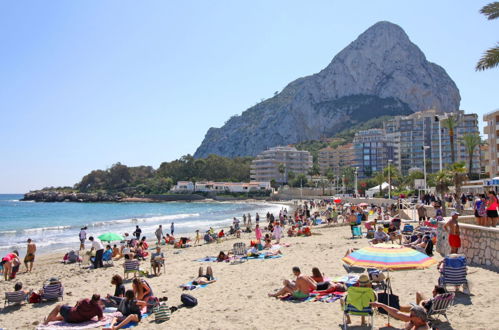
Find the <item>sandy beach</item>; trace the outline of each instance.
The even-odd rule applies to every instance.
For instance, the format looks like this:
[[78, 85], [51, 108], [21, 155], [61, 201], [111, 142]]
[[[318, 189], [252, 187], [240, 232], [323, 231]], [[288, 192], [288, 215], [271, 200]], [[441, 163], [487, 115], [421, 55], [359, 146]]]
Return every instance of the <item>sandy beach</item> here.
[[[350, 239], [350, 227], [313, 228], [314, 236], [286, 238], [281, 242], [291, 245], [282, 249], [283, 257], [269, 260], [249, 260], [240, 264], [198, 262], [193, 260], [207, 256], [216, 256], [220, 250], [226, 251], [232, 248], [233, 243], [242, 241], [248, 244], [253, 235], [243, 234], [242, 239], [230, 239], [222, 242], [183, 249], [163, 248], [167, 258], [165, 275], [147, 279], [157, 297], [168, 296], [170, 306], [179, 305], [182, 289], [178, 286], [193, 279], [200, 266], [212, 266], [217, 282], [206, 287], [188, 292], [198, 299], [199, 305], [192, 309], [182, 308], [175, 312], [170, 320], [162, 324], [155, 324], [153, 316], [144, 319], [136, 329], [188, 329], [315, 329], [338, 328], [342, 321], [342, 314], [339, 301], [330, 303], [316, 302], [295, 303], [267, 297], [267, 293], [281, 287], [282, 279], [292, 278], [291, 266], [299, 266], [307, 275], [315, 265], [330, 278], [346, 274], [340, 261], [348, 248], [368, 246], [367, 239]], [[17, 280], [23, 282], [25, 288], [40, 289], [43, 281], [52, 276], [61, 278], [65, 288], [64, 303], [73, 305], [81, 298], [89, 298], [94, 292], [104, 295], [114, 292], [109, 280], [113, 274], [123, 274], [122, 261], [115, 262], [115, 266], [96, 270], [81, 269], [77, 264], [66, 265], [59, 263], [63, 255], [46, 255], [38, 257], [32, 274], [19, 273]], [[438, 329], [494, 329], [499, 323], [499, 315], [494, 312], [499, 290], [499, 274], [481, 268], [469, 267], [472, 296], [458, 294], [455, 305], [448, 312], [450, 323], [442, 323]], [[402, 304], [414, 303], [416, 290], [429, 295], [438, 278], [437, 270], [435, 266], [430, 269], [399, 272], [392, 273], [392, 283], [395, 294], [399, 295]], [[0, 327], [7, 329], [35, 329], [56, 303], [43, 303], [9, 307], [0, 314]], [[375, 314], [375, 328], [388, 329], [386, 315]], [[2, 292], [11, 291], [15, 281], [6, 282], [2, 280], [0, 286]], [[392, 326], [403, 327], [402, 322], [391, 320]], [[360, 324], [360, 319], [353, 316], [353, 325]], [[149, 261], [144, 261], [142, 266], [149, 269]], [[129, 281], [126, 288], [131, 288]], [[436, 260], [442, 259], [437, 255]]]

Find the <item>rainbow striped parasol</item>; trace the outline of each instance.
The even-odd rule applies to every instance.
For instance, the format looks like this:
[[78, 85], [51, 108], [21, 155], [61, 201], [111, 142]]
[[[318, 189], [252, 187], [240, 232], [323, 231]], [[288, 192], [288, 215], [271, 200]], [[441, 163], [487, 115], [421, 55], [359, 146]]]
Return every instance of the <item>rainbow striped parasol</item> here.
[[382, 270], [392, 271], [399, 270], [425, 269], [437, 263], [436, 260], [414, 249], [400, 246], [395, 244], [377, 244], [379, 245], [370, 246], [354, 251], [342, 259], [346, 263], [352, 266], [376, 268]]

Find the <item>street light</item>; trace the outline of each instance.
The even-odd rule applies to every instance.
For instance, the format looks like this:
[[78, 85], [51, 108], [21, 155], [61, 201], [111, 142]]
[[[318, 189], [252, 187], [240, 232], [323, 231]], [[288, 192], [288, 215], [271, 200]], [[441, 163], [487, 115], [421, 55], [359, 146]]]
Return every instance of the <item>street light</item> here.
[[344, 191], [346, 191], [345, 180], [345, 175], [342, 175], [342, 187], [343, 187], [342, 192], [343, 194], [347, 193]]
[[355, 167], [355, 196], [357, 199], [358, 195], [358, 189], [357, 185], [358, 181], [358, 171], [359, 167]]
[[438, 122], [438, 126], [439, 144], [439, 170], [442, 171], [442, 147], [441, 128], [441, 117], [440, 119], [439, 115], [435, 115], [435, 121]]
[[388, 162], [388, 182], [389, 180], [388, 185], [389, 183], [388, 192], [389, 198], [391, 201], [391, 164], [393, 160], [389, 159]]
[[422, 146], [423, 153], [423, 157], [424, 177], [424, 189], [426, 194], [427, 188], [427, 182], [426, 165], [426, 160], [425, 153], [426, 155], [426, 150], [430, 148], [429, 146]]

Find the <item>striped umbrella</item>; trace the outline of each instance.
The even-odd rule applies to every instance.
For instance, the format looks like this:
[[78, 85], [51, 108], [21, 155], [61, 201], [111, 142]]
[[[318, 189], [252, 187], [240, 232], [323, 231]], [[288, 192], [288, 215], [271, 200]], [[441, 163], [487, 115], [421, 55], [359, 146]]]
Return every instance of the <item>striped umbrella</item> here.
[[395, 244], [378, 244], [354, 251], [342, 259], [343, 261], [352, 266], [376, 268], [382, 270], [392, 271], [401, 270], [425, 269], [437, 263], [436, 260], [414, 249], [400, 246]]

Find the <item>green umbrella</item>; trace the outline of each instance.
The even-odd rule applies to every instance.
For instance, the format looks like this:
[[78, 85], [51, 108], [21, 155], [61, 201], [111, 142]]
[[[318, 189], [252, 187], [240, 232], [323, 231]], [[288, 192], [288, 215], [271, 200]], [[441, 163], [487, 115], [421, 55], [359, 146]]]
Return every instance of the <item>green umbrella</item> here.
[[108, 232], [110, 233], [105, 233], [97, 237], [102, 241], [120, 241], [124, 239], [123, 236], [120, 235], [115, 233], [112, 233]]

